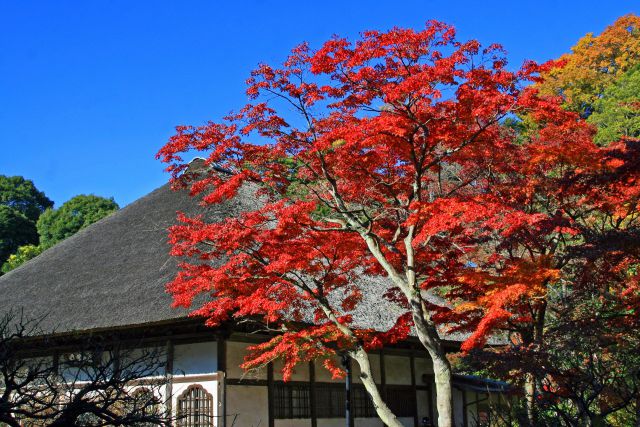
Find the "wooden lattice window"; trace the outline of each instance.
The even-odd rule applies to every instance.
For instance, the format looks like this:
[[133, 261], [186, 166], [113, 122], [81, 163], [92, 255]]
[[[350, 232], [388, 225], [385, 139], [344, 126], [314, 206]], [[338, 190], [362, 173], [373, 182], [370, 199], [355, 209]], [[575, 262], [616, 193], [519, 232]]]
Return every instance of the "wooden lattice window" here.
[[212, 395], [205, 390], [201, 385], [194, 384], [188, 387], [177, 399], [177, 427], [213, 427], [213, 412], [214, 404]]
[[361, 418], [359, 417], [366, 418], [377, 417], [376, 411], [370, 396], [363, 385], [359, 384], [354, 384], [352, 391], [352, 404], [354, 415], [354, 417]]
[[281, 419], [310, 418], [311, 414], [310, 409], [310, 385], [303, 383], [299, 384], [283, 383], [275, 383], [273, 388], [274, 394], [274, 418]]
[[387, 386], [386, 395], [386, 402], [388, 406], [395, 415], [401, 417], [412, 417], [417, 412], [416, 399], [416, 395], [414, 389], [409, 386], [404, 386], [398, 385], [394, 386]]
[[[315, 391], [316, 411], [318, 418], [343, 418], [345, 415], [345, 404], [346, 396], [345, 385], [340, 383], [317, 383]], [[377, 415], [370, 397], [363, 385], [359, 384], [352, 384], [351, 397], [351, 407], [355, 418], [363, 418], [376, 417]]]
[[340, 383], [335, 384], [331, 383], [316, 383], [315, 389], [316, 413], [318, 418], [343, 418], [345, 415], [345, 385]]

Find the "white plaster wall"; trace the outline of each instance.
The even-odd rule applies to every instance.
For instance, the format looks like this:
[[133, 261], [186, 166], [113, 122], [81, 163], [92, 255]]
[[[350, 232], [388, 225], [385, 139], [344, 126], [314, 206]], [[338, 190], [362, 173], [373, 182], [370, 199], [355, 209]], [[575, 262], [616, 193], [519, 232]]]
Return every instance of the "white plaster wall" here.
[[[308, 363], [304, 362], [297, 365], [294, 370], [290, 379], [290, 381], [310, 381], [309, 367]], [[283, 364], [281, 360], [277, 360], [273, 362], [274, 380], [283, 380], [282, 371]]]
[[[147, 372], [152, 374], [149, 376], [162, 376], [165, 374], [166, 362], [166, 350], [164, 346], [157, 347], [148, 347], [138, 348], [121, 352], [120, 356], [121, 360], [120, 364], [122, 368], [128, 366], [133, 369], [139, 369], [139, 372]], [[148, 363], [154, 360], [158, 363], [155, 367], [155, 371], [151, 372], [151, 368], [149, 368]], [[104, 355], [102, 360], [108, 360], [109, 355]]]
[[173, 371], [174, 375], [188, 374], [209, 374], [214, 373], [218, 370], [217, 351], [217, 341], [209, 341], [200, 343], [180, 344], [174, 345], [174, 350]]
[[414, 360], [416, 385], [426, 385], [423, 379], [423, 375], [433, 375], [433, 369], [431, 360], [427, 358], [421, 357], [416, 357]]
[[249, 386], [227, 385], [225, 397], [227, 405], [227, 425], [230, 427], [235, 413], [237, 417], [234, 427], [268, 427], [268, 391], [266, 386]]
[[[128, 349], [121, 349], [119, 355], [121, 369], [141, 375], [148, 374], [143, 376], [150, 377], [164, 375], [166, 356], [165, 348], [163, 347], [144, 347]], [[116, 355], [111, 351], [104, 351], [98, 356], [101, 360], [95, 360], [96, 355], [86, 351], [82, 354], [78, 352], [61, 354], [59, 362], [61, 371], [64, 379], [68, 381], [88, 381], [95, 377], [96, 372], [91, 370], [96, 367], [93, 363], [99, 363], [104, 367], [109, 365], [115, 363]], [[72, 366], [73, 361], [79, 362], [83, 367], [81, 370]], [[33, 359], [36, 364], [41, 359]]]
[[[377, 418], [355, 418], [354, 421], [354, 427], [384, 427], [384, 424]], [[343, 427], [345, 422], [344, 420], [343, 420], [342, 419]]]
[[[200, 384], [206, 391], [212, 395], [214, 414], [215, 418], [221, 413], [220, 384], [218, 380], [217, 342], [213, 341], [199, 343], [179, 344], [175, 345], [173, 363], [174, 367], [171, 387], [172, 391], [171, 397], [167, 393], [167, 385], [148, 385], [132, 386], [131, 390], [142, 388], [150, 389], [159, 397], [161, 402], [166, 403], [170, 397], [174, 414], [177, 409], [177, 399], [191, 384]], [[139, 358], [143, 362], [148, 361], [147, 351], [159, 360], [159, 368], [154, 372], [148, 371], [151, 375], [146, 378], [162, 378], [164, 374], [166, 355], [164, 347], [160, 348], [137, 348], [121, 353], [121, 366], [125, 367], [130, 364], [135, 367]], [[104, 361], [109, 360], [109, 356], [106, 352], [102, 357]], [[73, 369], [64, 372], [68, 375], [75, 373]], [[83, 376], [79, 375], [79, 380], [84, 380]], [[149, 369], [140, 365], [140, 369]]]
[[228, 341], [226, 342], [227, 370], [227, 378], [231, 378], [236, 379], [240, 378], [253, 379], [267, 379], [267, 373], [265, 368], [258, 371], [253, 371], [247, 374], [240, 366], [244, 361], [245, 356], [248, 354], [247, 347], [251, 345], [251, 344], [240, 342]]
[[[344, 379], [333, 379], [331, 374], [323, 365], [321, 361], [315, 361], [315, 374], [316, 382], [344, 382]], [[381, 380], [380, 357], [378, 354], [369, 354], [372, 373], [374, 378], [374, 381], [379, 384]], [[352, 378], [354, 383], [362, 383], [359, 377], [360, 373], [360, 369], [358, 363], [352, 360], [351, 362], [352, 372]], [[340, 357], [333, 357], [334, 363], [338, 366], [342, 366]]]
[[317, 426], [320, 427], [344, 427], [345, 425], [345, 421], [346, 420], [342, 419], [324, 418], [326, 419], [318, 419], [317, 422]]
[[166, 409], [165, 405], [167, 401], [166, 385], [162, 384], [163, 385], [156, 385], [150, 386], [148, 385], [134, 386], [130, 388], [132, 394], [139, 389], [145, 389], [151, 391], [158, 399], [161, 404], [162, 411]]
[[277, 419], [273, 421], [275, 427], [311, 427], [311, 419]]
[[[354, 427], [384, 427], [383, 422], [378, 418], [354, 418]], [[345, 427], [345, 418], [317, 418], [317, 427]], [[403, 426], [410, 427], [414, 427], [413, 418], [411, 417], [398, 418]]]
[[[59, 372], [64, 380], [65, 382], [88, 381], [92, 376], [71, 365], [71, 361], [87, 361], [88, 355], [83, 355], [79, 353], [65, 353], [59, 355]], [[49, 357], [45, 357], [43, 358], [31, 358], [27, 359], [26, 363], [33, 366], [34, 368], [41, 364], [51, 366], [53, 363], [53, 358]]]
[[[370, 354], [369, 356], [372, 373], [375, 383], [379, 384], [381, 380], [380, 357], [378, 354]], [[355, 383], [360, 383], [362, 382], [359, 377], [360, 373], [360, 368], [357, 362], [352, 361], [352, 378]]]
[[[331, 374], [323, 365], [321, 361], [315, 361], [315, 376], [316, 382], [344, 382], [344, 379], [333, 379]], [[341, 360], [337, 356], [332, 359], [337, 366], [341, 366]]]
[[[384, 425], [379, 419], [375, 418], [355, 418], [354, 423], [355, 427], [384, 427]], [[326, 419], [317, 419], [317, 427], [345, 427], [345, 418], [328, 418]]]
[[212, 395], [214, 407], [214, 415], [215, 425], [219, 425], [219, 417], [221, 413], [221, 384], [217, 376], [218, 360], [217, 348], [218, 344], [215, 340], [203, 342], [180, 344], [175, 344], [173, 350], [173, 369], [172, 392], [172, 407], [175, 415], [177, 408], [177, 400], [189, 386], [197, 384], [203, 387], [206, 391]]
[[386, 383], [393, 385], [411, 385], [411, 373], [410, 360], [408, 356], [384, 355], [385, 359]]

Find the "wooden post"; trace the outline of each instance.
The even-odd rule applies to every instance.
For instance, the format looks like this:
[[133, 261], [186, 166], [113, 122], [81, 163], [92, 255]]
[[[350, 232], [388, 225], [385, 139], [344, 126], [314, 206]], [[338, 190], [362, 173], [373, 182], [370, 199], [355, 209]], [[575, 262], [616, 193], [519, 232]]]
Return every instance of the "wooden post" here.
[[310, 391], [310, 407], [311, 423], [311, 427], [317, 427], [317, 419], [316, 400], [315, 377], [315, 365], [313, 361], [309, 362], [309, 369]]
[[468, 416], [467, 409], [468, 411], [467, 402], [467, 397], [466, 390], [462, 389], [460, 389], [460, 390], [462, 394], [463, 417], [463, 427], [468, 427]]
[[351, 399], [352, 381], [351, 362], [350, 358], [346, 353], [342, 357], [342, 364], [345, 369], [346, 373], [345, 386], [345, 409], [346, 427], [353, 427], [354, 423], [354, 416], [351, 406]]
[[267, 375], [268, 397], [268, 416], [269, 420], [268, 423], [269, 427], [275, 427], [274, 414], [274, 378], [273, 363], [269, 363], [267, 367]]
[[221, 394], [220, 401], [221, 399], [221, 405], [219, 413], [221, 422], [219, 423], [221, 427], [227, 427], [226, 392], [227, 394], [226, 385], [226, 340], [219, 334], [217, 341], [217, 369], [220, 374], [218, 381], [222, 381]]
[[413, 419], [414, 417], [414, 427], [419, 427], [418, 406], [418, 400], [416, 382], [416, 377], [415, 360], [414, 351], [412, 347], [410, 354], [410, 360], [411, 380], [411, 384], [413, 395], [415, 407], [414, 414]]
[[166, 355], [165, 376], [167, 381], [166, 388], [166, 407], [167, 415], [171, 418], [173, 414], [173, 373], [174, 351], [174, 345], [172, 340], [168, 339], [166, 343]]

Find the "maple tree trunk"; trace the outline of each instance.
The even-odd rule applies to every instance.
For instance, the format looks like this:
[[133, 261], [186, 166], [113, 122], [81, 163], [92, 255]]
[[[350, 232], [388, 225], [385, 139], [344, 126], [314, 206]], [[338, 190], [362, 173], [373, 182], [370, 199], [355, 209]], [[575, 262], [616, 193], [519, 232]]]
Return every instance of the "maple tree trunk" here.
[[[368, 354], [362, 346], [357, 346], [355, 350], [349, 353], [350, 357], [358, 363], [360, 371], [359, 377], [372, 400], [375, 409], [378, 416], [386, 426], [393, 427], [404, 427], [387, 405], [381, 396], [372, 374], [371, 366]], [[327, 316], [344, 335], [356, 341], [357, 337], [350, 329], [338, 321], [334, 313], [330, 310], [328, 306], [321, 306]]]
[[452, 381], [452, 374], [450, 365], [446, 356], [438, 357], [432, 356], [436, 395], [436, 404], [438, 415], [438, 427], [453, 427], [453, 401], [451, 379]]
[[413, 298], [411, 302], [414, 324], [419, 339], [431, 357], [433, 368], [436, 394], [437, 422], [438, 427], [454, 427], [453, 413], [452, 372], [450, 364], [438, 335], [437, 331], [434, 325], [428, 323], [423, 316], [422, 302], [417, 298]]
[[[527, 373], [525, 379], [525, 392], [527, 416], [528, 423], [532, 427], [536, 426], [538, 421], [536, 396], [537, 380], [535, 373]], [[546, 314], [547, 302], [543, 300], [537, 311], [533, 328], [532, 340], [536, 347], [539, 348], [543, 345], [543, 338]], [[524, 339], [525, 343], [529, 345], [531, 341]]]
[[378, 416], [386, 426], [393, 427], [403, 427], [395, 415], [386, 404], [381, 396], [372, 374], [371, 367], [368, 355], [362, 348], [361, 347], [350, 355], [358, 364], [360, 369], [360, 373], [359, 377], [370, 396]]
[[526, 374], [524, 390], [525, 392], [527, 419], [530, 427], [535, 426], [536, 422], [535, 394], [535, 376], [530, 373]]

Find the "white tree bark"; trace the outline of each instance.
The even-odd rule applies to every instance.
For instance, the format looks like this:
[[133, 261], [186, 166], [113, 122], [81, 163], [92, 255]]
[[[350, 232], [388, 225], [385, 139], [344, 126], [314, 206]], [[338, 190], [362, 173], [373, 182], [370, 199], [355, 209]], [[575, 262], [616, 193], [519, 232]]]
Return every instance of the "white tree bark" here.
[[360, 369], [360, 373], [359, 377], [372, 400], [375, 409], [378, 416], [386, 426], [393, 427], [403, 427], [395, 415], [384, 402], [373, 377], [369, 358], [367, 353], [361, 348], [358, 349], [350, 355], [358, 364]]
[[[365, 226], [349, 209], [340, 195], [335, 181], [323, 166], [323, 173], [330, 187], [330, 191], [336, 204], [337, 209], [341, 212], [344, 219], [344, 225], [359, 233], [367, 245], [370, 252], [385, 271], [393, 283], [399, 287], [409, 302], [411, 307], [412, 317], [418, 338], [429, 354], [432, 360], [434, 371], [436, 395], [436, 401], [438, 413], [438, 427], [453, 427], [452, 373], [450, 364], [448, 360], [436, 327], [430, 320], [428, 311], [424, 305], [416, 279], [413, 241], [415, 230], [415, 226], [409, 226], [404, 241], [406, 252], [406, 260], [404, 273], [397, 270], [387, 258], [379, 246], [379, 242], [372, 233], [370, 227]], [[414, 194], [419, 194], [420, 183], [418, 178], [414, 184]]]
[[[419, 340], [428, 352], [431, 358], [433, 366], [436, 395], [436, 406], [438, 414], [438, 427], [454, 427], [453, 415], [452, 374], [451, 367], [434, 325], [429, 324], [420, 313], [423, 309], [412, 309], [412, 312], [414, 320], [414, 324]], [[420, 300], [412, 300], [410, 305], [418, 304], [422, 305]]]

